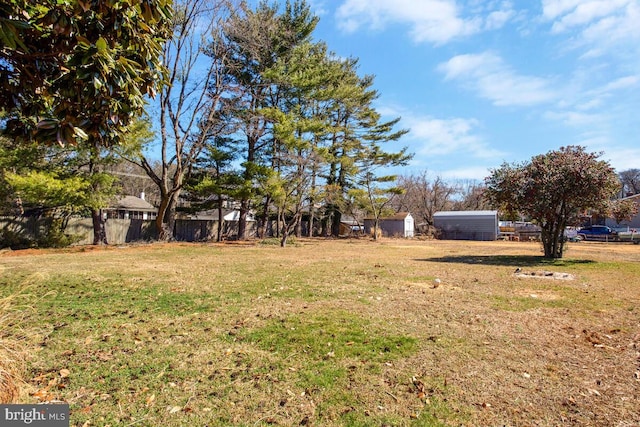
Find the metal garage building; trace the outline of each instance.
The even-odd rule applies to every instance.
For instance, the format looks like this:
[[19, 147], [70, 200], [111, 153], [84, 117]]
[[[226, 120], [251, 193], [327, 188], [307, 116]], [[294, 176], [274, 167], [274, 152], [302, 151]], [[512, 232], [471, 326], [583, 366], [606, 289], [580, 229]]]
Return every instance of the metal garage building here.
[[498, 215], [497, 211], [442, 211], [434, 213], [434, 226], [439, 232], [439, 239], [456, 240], [467, 240], [488, 241], [497, 240], [499, 232]]

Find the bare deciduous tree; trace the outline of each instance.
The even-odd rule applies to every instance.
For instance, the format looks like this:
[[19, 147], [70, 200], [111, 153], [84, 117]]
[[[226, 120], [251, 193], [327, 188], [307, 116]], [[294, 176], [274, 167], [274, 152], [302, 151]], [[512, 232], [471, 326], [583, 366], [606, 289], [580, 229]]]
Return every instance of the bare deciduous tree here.
[[620, 172], [618, 175], [622, 185], [623, 198], [624, 197], [640, 193], [640, 169], [635, 169], [635, 168]]
[[453, 210], [488, 210], [491, 208], [488, 202], [484, 196], [485, 186], [477, 181], [473, 180], [465, 180], [457, 183], [456, 187], [458, 191], [458, 196], [453, 206]]
[[398, 202], [397, 210], [411, 212], [413, 216], [417, 219], [418, 227], [423, 232], [429, 232], [433, 226], [433, 217], [436, 212], [450, 210], [454, 209], [454, 197], [458, 191], [457, 187], [448, 183], [442, 178], [438, 176], [431, 178], [426, 170], [416, 175], [401, 176], [398, 180], [398, 186], [404, 189], [405, 193], [399, 197]]
[[207, 46], [208, 52], [204, 50], [207, 37], [216, 37], [232, 6], [230, 2], [223, 0], [180, 0], [174, 4], [175, 12], [173, 38], [164, 45], [163, 62], [169, 71], [169, 84], [162, 88], [157, 107], [159, 122], [159, 169], [153, 158], [140, 152], [128, 159], [142, 168], [157, 186], [160, 197], [156, 222], [157, 237], [162, 240], [172, 238], [176, 205], [185, 182], [191, 172], [193, 165], [214, 133], [222, 129], [219, 118], [222, 99], [227, 89], [225, 77], [222, 73], [222, 64], [226, 55], [221, 46]]

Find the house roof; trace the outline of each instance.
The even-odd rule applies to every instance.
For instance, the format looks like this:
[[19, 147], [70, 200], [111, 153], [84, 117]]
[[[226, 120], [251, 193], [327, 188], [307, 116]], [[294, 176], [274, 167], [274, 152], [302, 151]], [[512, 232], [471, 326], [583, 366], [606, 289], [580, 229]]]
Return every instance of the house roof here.
[[156, 208], [152, 205], [146, 201], [138, 197], [132, 196], [124, 196], [124, 197], [115, 202], [111, 207], [113, 209], [124, 210], [147, 211], [151, 211], [155, 212]]

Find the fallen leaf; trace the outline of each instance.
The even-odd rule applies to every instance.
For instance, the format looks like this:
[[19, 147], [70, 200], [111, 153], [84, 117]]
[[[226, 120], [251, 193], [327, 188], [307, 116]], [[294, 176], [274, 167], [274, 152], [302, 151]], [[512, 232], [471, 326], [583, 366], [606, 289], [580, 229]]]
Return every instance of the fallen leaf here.
[[152, 405], [155, 400], [155, 394], [153, 394], [147, 398], [146, 401], [146, 405], [147, 407], [151, 405]]
[[53, 396], [49, 393], [48, 389], [39, 389], [34, 392], [30, 394], [40, 401], [47, 401], [52, 400]]
[[71, 372], [67, 369], [61, 369], [59, 372], [59, 373], [62, 378], [66, 378], [69, 377], [70, 373]]
[[168, 408], [169, 413], [172, 414], [179, 412], [183, 409], [182, 408], [178, 406], [173, 406]]

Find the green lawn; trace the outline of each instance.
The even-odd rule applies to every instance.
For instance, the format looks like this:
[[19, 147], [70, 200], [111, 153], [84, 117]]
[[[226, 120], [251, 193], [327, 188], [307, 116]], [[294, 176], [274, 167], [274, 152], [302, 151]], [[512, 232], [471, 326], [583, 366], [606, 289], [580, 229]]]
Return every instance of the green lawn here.
[[[85, 249], [0, 254], [0, 298], [13, 294], [17, 321], [3, 325], [2, 340], [22, 340], [28, 353], [22, 403], [61, 400], [71, 404], [71, 426], [149, 426], [362, 425], [608, 425], [640, 423], [637, 347], [639, 337], [640, 257], [637, 245], [572, 244], [565, 260], [549, 263], [539, 258], [540, 247], [532, 243], [502, 242], [455, 242], [384, 240], [380, 243], [358, 240], [331, 241], [308, 240], [284, 249], [270, 245], [159, 244], [125, 248]], [[574, 275], [575, 280], [521, 279], [513, 275], [516, 265], [527, 271], [550, 270]]]

